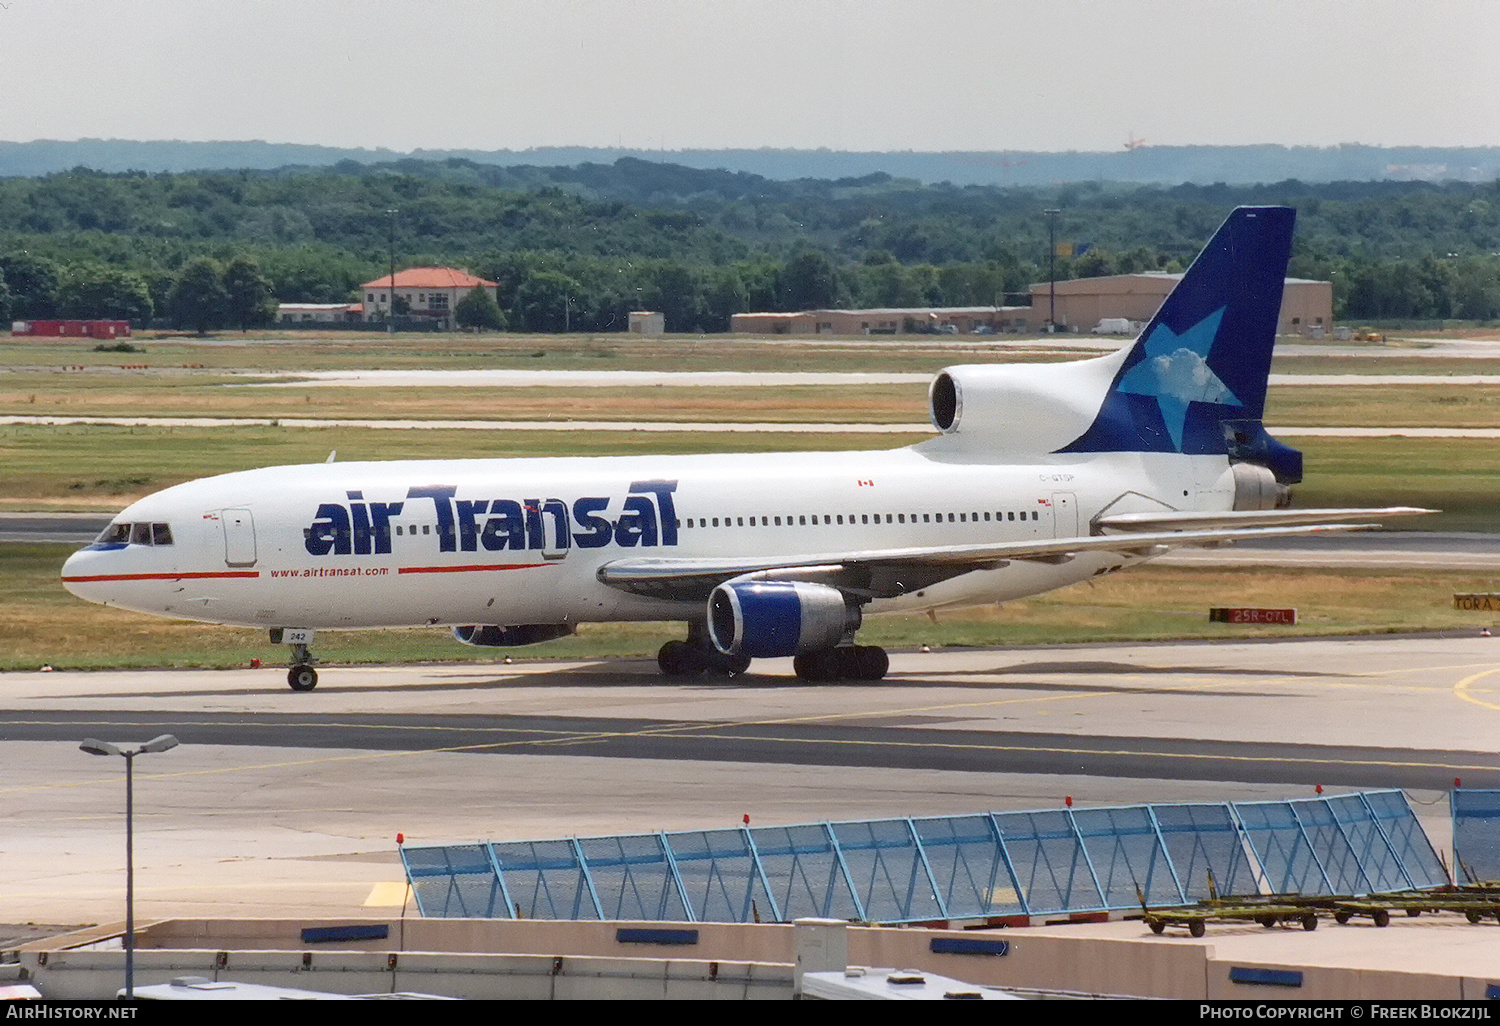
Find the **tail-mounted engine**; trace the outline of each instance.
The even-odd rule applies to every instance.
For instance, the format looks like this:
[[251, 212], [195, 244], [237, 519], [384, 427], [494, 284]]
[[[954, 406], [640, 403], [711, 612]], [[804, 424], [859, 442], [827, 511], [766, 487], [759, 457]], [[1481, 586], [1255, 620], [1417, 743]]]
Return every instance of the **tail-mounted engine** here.
[[935, 377], [928, 392], [932, 424], [957, 444], [974, 443], [989, 451], [1025, 453], [1051, 453], [1069, 444], [1089, 427], [1107, 390], [1120, 358], [1114, 356], [1062, 364], [959, 365], [946, 368]]
[[730, 581], [716, 587], [708, 599], [708, 626], [711, 642], [725, 655], [744, 655], [753, 658], [784, 657], [833, 648], [852, 639], [861, 622], [861, 610], [837, 589], [827, 585], [797, 581]]
[[1277, 482], [1271, 470], [1258, 464], [1236, 463], [1230, 467], [1234, 492], [1232, 510], [1267, 510], [1285, 508], [1290, 505], [1290, 490]]

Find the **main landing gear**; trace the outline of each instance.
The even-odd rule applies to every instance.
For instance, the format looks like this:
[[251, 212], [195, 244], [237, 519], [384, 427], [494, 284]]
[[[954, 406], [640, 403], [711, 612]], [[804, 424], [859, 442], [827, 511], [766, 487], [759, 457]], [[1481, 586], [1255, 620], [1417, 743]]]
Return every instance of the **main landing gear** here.
[[697, 645], [689, 641], [672, 640], [665, 643], [658, 652], [657, 662], [663, 675], [676, 678], [690, 678], [710, 674], [717, 676], [734, 677], [741, 675], [747, 670], [751, 661], [750, 657], [741, 655], [725, 655], [710, 646]]
[[693, 678], [708, 674], [733, 678], [744, 673], [752, 660], [747, 655], [726, 655], [718, 651], [709, 640], [705, 624], [690, 623], [687, 641], [668, 641], [659, 650], [657, 659], [662, 675], [675, 678]]
[[318, 674], [313, 665], [314, 661], [310, 648], [315, 632], [308, 629], [278, 629], [269, 631], [272, 644], [287, 644], [290, 651], [290, 667], [287, 677], [288, 683], [292, 690], [300, 692], [312, 691], [318, 684]]
[[[875, 681], [883, 679], [890, 667], [886, 651], [882, 647], [846, 645], [796, 656], [793, 663], [797, 677], [806, 682]], [[663, 675], [674, 678], [695, 678], [707, 674], [733, 678], [745, 673], [752, 659], [744, 655], [726, 655], [694, 637], [695, 632], [691, 631], [688, 641], [668, 641], [658, 652], [657, 661]]]
[[889, 670], [889, 659], [885, 650], [878, 646], [844, 645], [793, 657], [794, 670], [799, 678], [808, 682], [828, 682], [845, 680], [862, 681], [880, 681]]

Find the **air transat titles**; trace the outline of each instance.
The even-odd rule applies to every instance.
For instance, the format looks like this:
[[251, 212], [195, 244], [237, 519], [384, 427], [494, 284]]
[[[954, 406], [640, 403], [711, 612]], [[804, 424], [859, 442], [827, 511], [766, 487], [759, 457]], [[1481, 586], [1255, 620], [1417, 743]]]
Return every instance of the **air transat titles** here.
[[608, 516], [612, 501], [608, 496], [585, 496], [568, 503], [560, 498], [486, 499], [458, 499], [456, 485], [410, 486], [404, 501], [386, 502], [366, 501], [362, 491], [346, 491], [347, 502], [319, 504], [313, 523], [304, 530], [306, 551], [313, 556], [386, 554], [392, 551], [392, 523], [412, 500], [431, 500], [439, 552], [602, 548], [612, 543], [623, 548], [676, 546], [679, 540], [673, 495], [678, 481], [654, 480], [631, 483], [614, 520]]

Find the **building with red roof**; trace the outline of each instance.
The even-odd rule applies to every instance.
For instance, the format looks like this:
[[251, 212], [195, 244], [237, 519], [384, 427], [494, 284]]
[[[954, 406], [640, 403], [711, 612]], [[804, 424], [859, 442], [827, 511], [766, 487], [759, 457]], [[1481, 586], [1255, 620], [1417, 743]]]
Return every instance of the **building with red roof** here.
[[362, 308], [364, 321], [381, 321], [386, 319], [393, 296], [405, 300], [408, 310], [402, 316], [431, 319], [434, 330], [445, 330], [452, 327], [452, 312], [462, 298], [475, 288], [487, 288], [498, 303], [498, 285], [459, 269], [438, 267], [410, 268], [396, 272], [393, 283], [389, 274], [362, 285], [363, 301]]

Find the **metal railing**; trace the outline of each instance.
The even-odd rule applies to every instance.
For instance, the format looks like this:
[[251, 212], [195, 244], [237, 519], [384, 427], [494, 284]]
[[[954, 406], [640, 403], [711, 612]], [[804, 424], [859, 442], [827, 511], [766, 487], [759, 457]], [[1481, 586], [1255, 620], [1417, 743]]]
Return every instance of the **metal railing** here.
[[1197, 901], [1214, 894], [1359, 894], [1443, 885], [1447, 874], [1400, 790], [1278, 802], [1165, 804], [821, 823], [597, 837], [401, 848], [401, 853], [420, 912], [430, 917], [739, 922], [787, 922], [806, 915], [888, 924], [1124, 910]]

